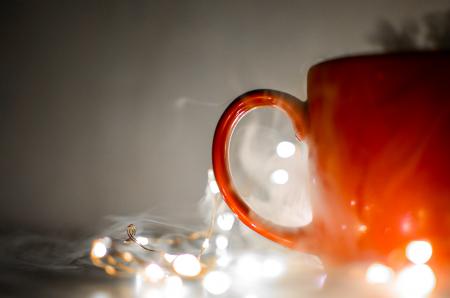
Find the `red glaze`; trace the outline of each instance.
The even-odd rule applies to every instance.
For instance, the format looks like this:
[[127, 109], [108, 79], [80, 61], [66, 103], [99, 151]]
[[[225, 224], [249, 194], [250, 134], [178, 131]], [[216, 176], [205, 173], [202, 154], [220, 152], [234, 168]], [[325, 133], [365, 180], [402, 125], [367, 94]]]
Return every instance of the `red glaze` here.
[[[255, 90], [241, 96], [231, 103], [222, 116], [217, 126], [213, 143], [213, 165], [217, 183], [226, 202], [245, 224], [262, 235], [283, 245], [319, 255], [325, 259], [336, 262], [362, 261], [373, 260], [384, 261], [394, 266], [402, 264], [401, 252], [410, 240], [425, 239], [432, 243], [434, 251], [432, 262], [437, 267], [450, 264], [450, 53], [436, 52], [363, 56], [343, 58], [324, 62], [311, 68], [308, 75], [308, 100], [306, 104], [285, 93], [272, 90]], [[277, 225], [257, 215], [242, 199], [233, 185], [228, 164], [228, 149], [231, 134], [238, 121], [251, 110], [263, 106], [271, 106], [281, 109], [291, 118], [297, 138], [307, 141], [309, 148], [313, 176], [317, 182], [312, 187], [313, 222], [305, 227], [289, 228]]]

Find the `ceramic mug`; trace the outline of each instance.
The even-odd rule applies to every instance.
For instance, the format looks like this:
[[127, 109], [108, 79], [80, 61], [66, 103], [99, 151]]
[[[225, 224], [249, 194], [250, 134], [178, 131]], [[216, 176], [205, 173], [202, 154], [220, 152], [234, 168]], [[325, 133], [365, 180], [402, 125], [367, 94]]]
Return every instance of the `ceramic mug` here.
[[[410, 241], [424, 239], [433, 245], [433, 261], [448, 264], [450, 257], [450, 52], [419, 52], [415, 53], [385, 54], [345, 57], [319, 63], [309, 70], [307, 80], [307, 101], [303, 102], [288, 94], [273, 90], [254, 90], [241, 95], [230, 104], [218, 122], [213, 141], [213, 167], [217, 183], [225, 201], [242, 222], [260, 234], [280, 244], [314, 254], [331, 261], [346, 262], [376, 259], [388, 261], [399, 249], [403, 249]], [[308, 145], [311, 168], [311, 176], [314, 180], [312, 201], [313, 221], [306, 226], [295, 228], [282, 226], [258, 215], [245, 202], [232, 182], [228, 160], [230, 137], [238, 121], [250, 111], [260, 107], [275, 107], [285, 112], [291, 120], [297, 138]]]

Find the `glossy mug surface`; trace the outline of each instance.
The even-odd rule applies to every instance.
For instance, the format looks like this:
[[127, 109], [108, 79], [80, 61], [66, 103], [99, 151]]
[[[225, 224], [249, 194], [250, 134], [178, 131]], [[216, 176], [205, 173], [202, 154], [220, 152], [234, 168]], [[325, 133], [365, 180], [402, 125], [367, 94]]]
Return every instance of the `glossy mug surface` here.
[[[420, 53], [386, 54], [348, 57], [331, 60], [316, 65], [309, 69], [307, 87], [308, 99], [305, 103], [288, 94], [272, 90], [254, 90], [242, 95], [232, 102], [223, 114], [216, 128], [213, 144], [213, 166], [219, 188], [227, 204], [247, 226], [266, 237], [283, 245], [314, 254], [332, 262], [344, 262], [374, 260], [396, 263], [395, 254], [413, 240], [428, 240], [433, 246], [433, 263], [449, 266], [450, 258], [450, 52], [424, 52]], [[296, 137], [308, 144], [311, 176], [317, 183], [311, 184], [313, 221], [304, 227], [290, 228], [278, 225], [258, 215], [246, 204], [233, 184], [228, 162], [228, 151], [231, 134], [238, 121], [251, 109], [269, 106], [280, 108], [291, 119]]]

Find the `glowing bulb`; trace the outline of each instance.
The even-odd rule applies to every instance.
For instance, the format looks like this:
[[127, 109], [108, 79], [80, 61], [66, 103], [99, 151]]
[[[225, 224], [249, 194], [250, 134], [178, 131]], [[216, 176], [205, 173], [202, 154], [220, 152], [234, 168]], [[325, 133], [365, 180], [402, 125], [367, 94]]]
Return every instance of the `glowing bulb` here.
[[123, 260], [126, 262], [131, 262], [133, 259], [133, 255], [129, 252], [124, 252], [122, 255]]
[[139, 235], [136, 239], [137, 243], [141, 244], [142, 245], [147, 245], [149, 242], [148, 238], [140, 236]]
[[179, 297], [183, 296], [183, 282], [181, 278], [178, 276], [174, 275], [168, 277], [165, 282], [165, 297]]
[[392, 269], [382, 264], [377, 263], [373, 263], [375, 264], [370, 265], [366, 272], [366, 281], [371, 284], [384, 284], [389, 283], [392, 279], [394, 274]]
[[287, 183], [289, 179], [289, 175], [287, 171], [283, 169], [279, 169], [272, 172], [271, 177], [271, 181], [276, 184], [282, 185]]
[[227, 237], [223, 235], [218, 235], [215, 241], [217, 248], [221, 249], [225, 249], [229, 246], [228, 245], [229, 242]]
[[235, 219], [234, 215], [233, 214], [229, 212], [225, 212], [225, 213], [219, 215], [217, 219], [217, 223], [220, 229], [224, 230], [225, 231], [229, 231], [232, 229]]
[[217, 182], [214, 180], [213, 180], [209, 182], [209, 187], [212, 193], [215, 194], [219, 193], [220, 191], [218, 187]]
[[91, 252], [93, 256], [97, 257], [98, 258], [102, 258], [106, 255], [107, 251], [106, 245], [105, 245], [103, 241], [99, 240], [94, 243], [94, 244]]
[[189, 277], [193, 277], [198, 275], [201, 271], [201, 265], [198, 259], [194, 255], [188, 254], [184, 254], [177, 256], [173, 262], [173, 269], [179, 274], [183, 276]]
[[284, 268], [283, 267], [282, 263], [277, 260], [273, 259], [268, 259], [263, 262], [263, 274], [265, 277], [274, 278], [280, 276]]
[[248, 255], [240, 258], [237, 263], [237, 272], [240, 277], [248, 281], [250, 281], [255, 280], [261, 276], [262, 272], [262, 265], [257, 259], [250, 255]]
[[294, 144], [290, 142], [286, 141], [284, 141], [277, 144], [276, 151], [279, 157], [284, 158], [288, 158], [294, 155], [296, 149]]
[[424, 297], [431, 293], [435, 287], [436, 283], [436, 278], [434, 273], [430, 267], [426, 265], [420, 264], [422, 265], [413, 265], [402, 270], [399, 274], [396, 283], [396, 289], [401, 296], [402, 297]]
[[432, 255], [432, 246], [429, 242], [425, 241], [412, 241], [407, 245], [406, 250], [406, 256], [412, 263], [417, 264], [424, 264], [429, 261]]
[[164, 272], [160, 266], [154, 263], [152, 263], [145, 268], [145, 273], [148, 278], [151, 282], [158, 282], [164, 278]]
[[213, 271], [209, 273], [208, 273], [203, 280], [203, 287], [210, 293], [214, 295], [220, 295], [224, 293], [230, 288], [231, 284], [231, 279], [226, 273], [219, 271]]

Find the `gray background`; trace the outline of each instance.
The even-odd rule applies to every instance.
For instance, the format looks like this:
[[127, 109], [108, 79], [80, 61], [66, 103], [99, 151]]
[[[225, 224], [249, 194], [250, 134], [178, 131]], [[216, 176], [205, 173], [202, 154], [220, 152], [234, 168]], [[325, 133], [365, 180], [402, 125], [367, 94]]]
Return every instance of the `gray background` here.
[[206, 184], [207, 170], [211, 165], [210, 151], [213, 132], [220, 114], [231, 100], [247, 90], [264, 87], [282, 90], [302, 98], [306, 97], [305, 82], [307, 69], [315, 63], [330, 57], [379, 50], [367, 39], [382, 17], [394, 24], [448, 7], [448, 0], [386, 1], [99, 1], [68, 2], [16, 1], [2, 7], [0, 73], [0, 222], [4, 228], [11, 224], [35, 230], [89, 231], [107, 215], [133, 215], [148, 211], [153, 214], [179, 217], [195, 215]]

